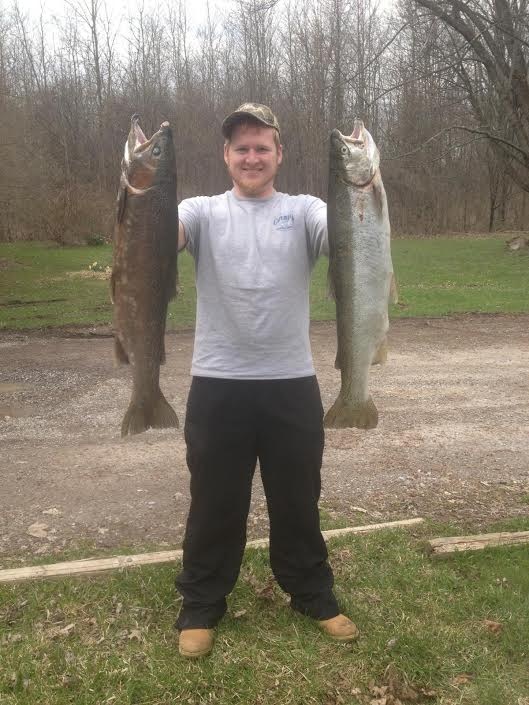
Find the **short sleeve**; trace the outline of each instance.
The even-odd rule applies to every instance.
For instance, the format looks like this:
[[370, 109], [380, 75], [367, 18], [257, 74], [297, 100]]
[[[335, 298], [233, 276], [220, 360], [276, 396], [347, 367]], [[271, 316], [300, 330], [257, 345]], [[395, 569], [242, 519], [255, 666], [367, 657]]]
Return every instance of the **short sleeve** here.
[[200, 234], [202, 218], [203, 204], [204, 197], [195, 197], [182, 200], [178, 207], [178, 217], [184, 228], [186, 240], [186, 247], [193, 257], [197, 258], [199, 247]]
[[314, 264], [321, 255], [328, 255], [327, 218], [327, 205], [321, 199], [311, 196], [306, 196], [306, 200], [305, 219], [307, 235], [307, 241], [311, 263]]

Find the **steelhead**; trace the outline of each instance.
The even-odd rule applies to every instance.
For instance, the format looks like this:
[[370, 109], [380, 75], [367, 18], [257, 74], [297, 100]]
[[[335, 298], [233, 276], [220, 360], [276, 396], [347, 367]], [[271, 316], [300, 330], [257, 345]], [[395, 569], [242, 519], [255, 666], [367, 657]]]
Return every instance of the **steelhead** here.
[[386, 361], [386, 336], [388, 328], [388, 300], [392, 291], [393, 270], [390, 249], [390, 227], [386, 196], [379, 168], [379, 153], [372, 137], [361, 121], [355, 120], [352, 136], [345, 136], [336, 128], [330, 135], [330, 153], [328, 199], [329, 279], [330, 290], [336, 302], [337, 335], [338, 341], [335, 367], [341, 371], [341, 388], [337, 399], [324, 417], [324, 426], [332, 428], [356, 427], [370, 430], [378, 424], [378, 411], [368, 392], [368, 377], [371, 364]]
[[114, 235], [111, 286], [115, 337], [114, 352], [117, 363], [130, 363], [133, 381], [132, 397], [121, 426], [121, 436], [140, 433], [151, 427], [158, 428], [178, 427], [178, 418], [162, 393], [159, 384], [160, 364], [165, 361], [164, 339], [168, 301], [176, 295], [178, 220], [176, 184], [176, 164], [172, 133], [168, 122], [164, 122], [150, 140], [146, 138], [139, 124], [139, 116], [133, 115], [121, 165], [121, 177], [117, 200], [117, 214]]

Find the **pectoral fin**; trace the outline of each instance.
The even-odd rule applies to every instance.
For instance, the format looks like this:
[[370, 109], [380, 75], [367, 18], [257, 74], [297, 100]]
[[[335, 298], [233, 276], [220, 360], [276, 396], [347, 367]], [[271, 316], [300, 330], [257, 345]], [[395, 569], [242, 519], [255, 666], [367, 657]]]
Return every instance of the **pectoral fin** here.
[[377, 351], [372, 361], [372, 365], [385, 363], [387, 360], [388, 349], [387, 346], [387, 338], [384, 338]]
[[392, 304], [397, 304], [399, 299], [398, 292], [398, 290], [396, 280], [394, 273], [392, 273], [392, 276], [390, 286], [389, 299]]
[[127, 185], [125, 180], [123, 176], [121, 177], [116, 202], [116, 220], [118, 224], [122, 221], [125, 209], [127, 197]]

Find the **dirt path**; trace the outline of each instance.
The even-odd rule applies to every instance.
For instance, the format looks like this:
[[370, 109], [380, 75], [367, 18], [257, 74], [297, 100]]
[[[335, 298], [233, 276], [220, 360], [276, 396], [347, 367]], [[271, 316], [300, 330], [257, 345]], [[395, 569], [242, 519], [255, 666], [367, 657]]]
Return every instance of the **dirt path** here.
[[[375, 431], [344, 430], [328, 431], [323, 471], [323, 506], [346, 516], [352, 522], [425, 516], [479, 525], [503, 517], [529, 515], [529, 315], [512, 316], [465, 316], [448, 319], [395, 321], [391, 327], [389, 364], [372, 372], [371, 389], [380, 412], [380, 425]], [[0, 561], [15, 557], [27, 562], [29, 553], [52, 554], [73, 546], [153, 546], [180, 544], [189, 500], [183, 431], [151, 431], [122, 442], [118, 431], [130, 392], [129, 370], [113, 368], [110, 337], [80, 337], [75, 331], [52, 335], [0, 333]], [[162, 388], [183, 422], [193, 338], [191, 331], [167, 336], [168, 362], [162, 373]], [[312, 327], [313, 351], [325, 408], [330, 406], [338, 391], [339, 375], [333, 368], [335, 340], [334, 324], [320, 322]], [[267, 527], [263, 493], [257, 480], [249, 523], [250, 536], [264, 535]], [[27, 534], [29, 526], [42, 523], [40, 539]]]

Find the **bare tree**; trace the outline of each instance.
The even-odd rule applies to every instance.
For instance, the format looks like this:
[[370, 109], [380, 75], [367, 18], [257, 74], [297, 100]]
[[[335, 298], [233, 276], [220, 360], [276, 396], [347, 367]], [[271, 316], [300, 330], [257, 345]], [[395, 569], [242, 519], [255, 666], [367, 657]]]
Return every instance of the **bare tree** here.
[[429, 10], [462, 40], [453, 44], [459, 60], [458, 73], [479, 124], [468, 129], [487, 138], [504, 164], [505, 168], [513, 179], [522, 189], [529, 191], [529, 84], [528, 61], [529, 35], [529, 8], [527, 0], [415, 0], [416, 4]]

